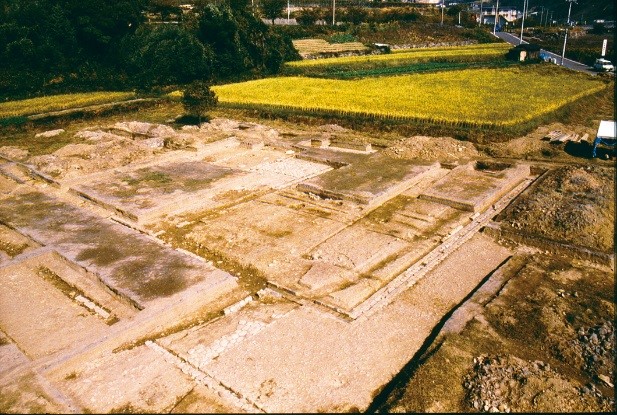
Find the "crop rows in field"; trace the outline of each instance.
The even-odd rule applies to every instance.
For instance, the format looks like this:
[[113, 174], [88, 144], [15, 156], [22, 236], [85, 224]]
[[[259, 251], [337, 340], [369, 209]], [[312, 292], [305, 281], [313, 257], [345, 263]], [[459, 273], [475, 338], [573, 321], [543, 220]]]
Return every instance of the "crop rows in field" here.
[[436, 61], [465, 61], [484, 60], [492, 58], [505, 56], [511, 45], [504, 43], [495, 43], [493, 44], [483, 44], [449, 47], [397, 50], [389, 54], [354, 56], [296, 61], [286, 63], [285, 66], [292, 68], [324, 67], [333, 66], [362, 67], [370, 67], [379, 65], [396, 66], [404, 65], [414, 63]]
[[314, 113], [352, 116], [486, 128], [507, 128], [535, 120], [556, 110], [571, 102], [605, 88], [604, 83], [584, 75], [576, 74], [556, 68], [538, 67], [511, 67], [503, 69], [477, 69], [349, 80], [341, 80], [299, 77], [279, 77], [213, 87], [222, 105], [258, 108], [275, 108]]
[[131, 92], [93, 92], [91, 93], [82, 93], [57, 95], [0, 103], [0, 118], [17, 117], [63, 110], [126, 100], [134, 97], [136, 95]]
[[342, 70], [339, 68], [329, 68], [319, 73], [310, 72], [303, 74], [306, 76], [311, 76], [340, 79], [346, 79], [377, 76], [387, 76], [428, 72], [433, 71], [456, 70], [482, 67], [487, 68], [505, 67], [518, 64], [517, 62], [505, 60], [497, 60], [495, 61], [467, 62], [422, 62], [399, 66], [391, 66], [362, 69]]
[[304, 56], [307, 55], [313, 55], [321, 53], [332, 53], [355, 52], [365, 51], [369, 49], [363, 44], [359, 42], [333, 43], [332, 44], [322, 39], [301, 39], [292, 41], [294, 46], [299, 53]]

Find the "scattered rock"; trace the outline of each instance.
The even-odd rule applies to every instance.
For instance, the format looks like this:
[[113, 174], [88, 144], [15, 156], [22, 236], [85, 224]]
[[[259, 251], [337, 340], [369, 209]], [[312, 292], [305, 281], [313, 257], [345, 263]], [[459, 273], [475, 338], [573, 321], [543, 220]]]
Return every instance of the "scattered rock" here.
[[583, 368], [590, 376], [595, 376], [603, 382], [612, 387], [614, 383], [615, 361], [615, 346], [614, 323], [611, 321], [607, 321], [590, 328], [581, 327], [577, 332], [578, 338], [569, 342], [571, 346], [582, 358], [583, 364]]
[[155, 124], [133, 121], [128, 122], [121, 122], [117, 123], [112, 127], [112, 131], [122, 132], [131, 134], [131, 136], [138, 135], [149, 137], [160, 137], [162, 138], [172, 136], [176, 134], [173, 128], [160, 124]]
[[605, 375], [598, 375], [598, 378], [608, 386], [611, 387], [615, 386], [611, 382], [609, 377]]
[[[581, 395], [578, 391], [584, 394], [583, 389], [578, 390], [573, 383], [552, 369], [549, 364], [542, 361], [526, 361], [511, 355], [502, 355], [494, 356], [482, 355], [476, 358], [472, 371], [464, 377], [463, 386], [466, 390], [466, 400], [469, 407], [484, 412], [509, 412], [513, 409], [517, 411], [536, 411], [543, 412], [557, 407], [568, 408], [563, 404], [573, 404], [572, 408], [585, 407], [587, 397]], [[598, 390], [591, 385], [585, 388], [604, 408], [614, 404], [613, 400], [595, 392]]]
[[165, 143], [165, 139], [162, 137], [156, 136], [158, 137], [154, 137], [143, 140], [143, 144], [150, 148], [163, 148]]
[[185, 125], [183, 126], [182, 126], [181, 130], [186, 131], [199, 131], [200, 127], [195, 125]]
[[199, 129], [206, 131], [234, 131], [239, 129], [239, 122], [233, 120], [222, 118], [214, 118], [209, 121], [209, 123], [202, 123]]
[[47, 138], [54, 137], [59, 135], [65, 132], [65, 130], [63, 129], [58, 129], [54, 130], [51, 130], [39, 133], [34, 136], [37, 138], [42, 137]]
[[11, 146], [2, 146], [0, 149], [0, 155], [14, 161], [23, 161], [28, 157], [29, 153], [28, 151], [17, 147]]
[[164, 147], [170, 149], [180, 149], [187, 148], [193, 145], [195, 140], [194, 135], [181, 133], [170, 137], [166, 137], [164, 140]]
[[98, 129], [96, 130], [83, 130], [76, 133], [75, 136], [76, 137], [84, 139], [95, 142], [115, 140], [121, 137], [117, 135], [107, 132]]
[[339, 133], [348, 131], [347, 129], [343, 127], [336, 124], [327, 124], [318, 127], [317, 130], [322, 132], [331, 133]]

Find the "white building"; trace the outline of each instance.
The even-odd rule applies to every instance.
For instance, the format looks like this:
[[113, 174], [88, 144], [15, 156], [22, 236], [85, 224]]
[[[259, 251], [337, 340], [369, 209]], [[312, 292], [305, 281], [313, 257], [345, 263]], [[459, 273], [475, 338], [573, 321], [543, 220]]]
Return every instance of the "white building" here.
[[[521, 18], [523, 13], [512, 7], [507, 7], [501, 8], [501, 6], [498, 10], [499, 19], [498, 24], [502, 26], [509, 24]], [[482, 9], [482, 24], [493, 25], [495, 21], [496, 10], [494, 6], [492, 7], [486, 7]], [[479, 15], [477, 19], [479, 21], [480, 17]]]

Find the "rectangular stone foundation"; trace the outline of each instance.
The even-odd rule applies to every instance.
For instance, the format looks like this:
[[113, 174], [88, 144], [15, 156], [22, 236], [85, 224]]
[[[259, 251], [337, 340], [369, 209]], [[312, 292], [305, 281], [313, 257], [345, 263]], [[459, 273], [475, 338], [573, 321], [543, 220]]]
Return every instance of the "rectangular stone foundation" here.
[[486, 168], [478, 168], [479, 161], [454, 168], [450, 173], [436, 182], [425, 192], [421, 194], [420, 198], [444, 204], [461, 210], [473, 212], [480, 212], [484, 210], [520, 183], [531, 174], [529, 165], [519, 165], [499, 166], [499, 170], [494, 171]]

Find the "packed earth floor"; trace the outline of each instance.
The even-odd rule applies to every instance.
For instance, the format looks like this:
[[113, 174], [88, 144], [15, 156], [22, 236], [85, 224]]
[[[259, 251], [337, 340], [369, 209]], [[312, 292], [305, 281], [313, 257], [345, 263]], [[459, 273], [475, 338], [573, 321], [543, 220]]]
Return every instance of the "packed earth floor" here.
[[[205, 124], [177, 129], [158, 124], [120, 122], [76, 131], [77, 139], [50, 154], [32, 155], [18, 146], [0, 146], [0, 409], [4, 412], [288, 412], [405, 411], [500, 412], [533, 411], [614, 411], [614, 169], [610, 163], [590, 166], [487, 157], [472, 144], [448, 138], [411, 137], [383, 149], [334, 124], [306, 131], [217, 118]], [[495, 146], [492, 153], [507, 152], [506, 147]], [[60, 130], [46, 133], [51, 136], [69, 133]]]

